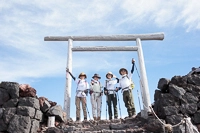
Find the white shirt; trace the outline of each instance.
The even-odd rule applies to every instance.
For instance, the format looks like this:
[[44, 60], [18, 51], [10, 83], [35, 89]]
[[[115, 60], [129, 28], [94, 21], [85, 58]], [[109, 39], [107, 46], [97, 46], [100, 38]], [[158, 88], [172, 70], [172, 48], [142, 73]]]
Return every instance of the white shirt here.
[[89, 89], [89, 85], [87, 81], [85, 79], [81, 80], [82, 79], [76, 79], [75, 81], [77, 84], [76, 96], [79, 97], [86, 97], [86, 94], [83, 92], [87, 89]]
[[109, 94], [115, 94], [116, 92], [115, 93], [116, 87], [115, 89], [115, 84], [117, 84], [117, 80], [115, 79], [108, 79], [107, 81], [106, 79], [105, 85], [106, 89], [107, 89]]
[[[119, 85], [122, 89], [122, 94], [125, 90], [126, 91], [130, 89], [129, 85], [130, 87], [131, 83], [132, 74], [127, 75], [126, 73], [124, 76], [123, 74], [121, 79], [119, 79]], [[125, 88], [127, 89], [124, 89]]]

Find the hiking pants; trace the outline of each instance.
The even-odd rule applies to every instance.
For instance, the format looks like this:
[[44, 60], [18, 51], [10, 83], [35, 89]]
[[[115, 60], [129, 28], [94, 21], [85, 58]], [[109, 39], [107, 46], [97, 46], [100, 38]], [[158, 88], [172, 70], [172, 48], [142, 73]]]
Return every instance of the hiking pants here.
[[80, 105], [80, 101], [82, 103], [82, 107], [83, 111], [84, 119], [87, 119], [86, 105], [86, 97], [77, 97], [77, 95], [75, 99], [76, 111], [76, 116], [77, 120], [80, 120], [81, 116], [80, 118], [80, 109], [81, 111]]
[[[91, 98], [92, 110], [93, 117], [101, 117], [101, 113], [102, 99], [102, 95], [101, 97], [100, 94], [99, 93], [92, 93], [90, 97]], [[98, 94], [99, 94], [98, 96], [97, 94]]]
[[108, 97], [108, 107], [109, 119], [112, 119], [112, 106], [111, 106], [113, 103], [114, 113], [114, 117], [117, 118], [118, 116], [117, 102], [117, 98], [116, 94], [109, 94], [107, 95]]
[[125, 106], [127, 109], [128, 115], [131, 116], [136, 114], [135, 108], [133, 100], [132, 90], [130, 89], [128, 90], [123, 92], [123, 100], [125, 104]]

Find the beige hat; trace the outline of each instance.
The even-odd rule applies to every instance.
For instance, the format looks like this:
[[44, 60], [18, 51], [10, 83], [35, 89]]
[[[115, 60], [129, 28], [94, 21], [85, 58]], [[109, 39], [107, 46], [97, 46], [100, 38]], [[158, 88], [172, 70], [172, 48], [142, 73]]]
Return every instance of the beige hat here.
[[83, 72], [79, 74], [79, 79], [80, 77], [81, 76], [85, 76], [85, 78], [87, 78], [86, 74]]
[[119, 72], [121, 76], [121, 71], [123, 70], [127, 71], [126, 72], [127, 75], [128, 73], [127, 69], [123, 68], [122, 67], [119, 71]]
[[110, 74], [112, 79], [113, 75], [112, 72], [108, 72], [106, 75], [106, 78], [108, 78], [107, 75]]

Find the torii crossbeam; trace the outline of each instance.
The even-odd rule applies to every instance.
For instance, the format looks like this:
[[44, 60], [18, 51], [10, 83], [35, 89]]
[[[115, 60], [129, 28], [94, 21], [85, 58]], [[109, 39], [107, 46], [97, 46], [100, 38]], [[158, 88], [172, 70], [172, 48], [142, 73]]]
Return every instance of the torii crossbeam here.
[[[141, 44], [141, 40], [163, 40], [164, 38], [164, 33], [152, 33], [150, 34], [140, 34], [120, 35], [100, 36], [48, 36], [44, 38], [44, 41], [68, 41], [68, 54], [67, 67], [71, 72], [72, 70], [72, 52], [78, 52], [89, 51], [93, 52], [98, 51], [137, 51], [138, 54], [140, 71], [141, 81], [140, 83], [142, 83], [141, 88], [143, 104], [144, 112], [144, 116], [142, 117], [147, 117], [147, 112], [151, 111], [147, 107], [151, 106], [150, 97], [148, 83], [146, 74], [146, 70], [144, 61], [143, 52]], [[123, 46], [119, 47], [115, 46], [111, 47], [105, 46], [82, 47], [81, 46], [73, 47], [73, 41], [136, 41], [136, 46]], [[70, 109], [71, 89], [71, 75], [70, 77], [67, 73], [66, 80], [66, 85], [64, 99], [64, 111], [65, 111], [67, 115], [67, 119], [71, 118], [70, 117]]]

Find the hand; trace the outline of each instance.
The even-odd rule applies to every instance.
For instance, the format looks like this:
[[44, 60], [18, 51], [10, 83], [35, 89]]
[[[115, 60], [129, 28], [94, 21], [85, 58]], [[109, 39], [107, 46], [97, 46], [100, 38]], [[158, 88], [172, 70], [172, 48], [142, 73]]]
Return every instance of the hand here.
[[104, 95], [107, 95], [108, 92], [106, 91], [104, 91]]
[[119, 89], [116, 87], [115, 91], [118, 92]]
[[132, 60], [132, 64], [135, 63], [135, 59], [133, 57]]
[[66, 72], [69, 72], [69, 68], [66, 68]]

